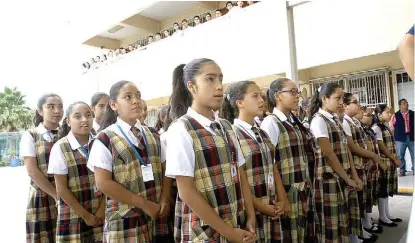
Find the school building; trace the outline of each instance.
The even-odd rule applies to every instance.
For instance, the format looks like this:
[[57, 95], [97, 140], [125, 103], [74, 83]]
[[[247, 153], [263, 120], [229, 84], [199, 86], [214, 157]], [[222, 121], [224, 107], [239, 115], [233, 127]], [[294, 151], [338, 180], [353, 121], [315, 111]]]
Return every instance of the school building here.
[[[278, 77], [296, 77], [298, 83], [304, 97], [311, 96], [314, 90], [324, 82], [338, 82], [346, 91], [356, 94], [363, 105], [373, 106], [384, 102], [398, 110], [398, 99], [407, 98], [411, 109], [415, 109], [414, 84], [405, 72], [395, 49], [400, 40], [414, 23], [413, 14], [414, 3], [410, 0], [400, 0], [334, 1], [322, 0], [320, 1], [262, 1], [241, 9], [233, 10], [221, 17], [215, 19], [215, 10], [220, 9], [226, 13], [224, 1], [198, 1], [176, 2], [145, 1], [145, 6], [129, 8], [138, 10], [118, 22], [114, 22], [103, 31], [84, 40], [83, 44], [110, 49], [125, 48], [131, 43], [142, 42], [150, 35], [172, 29], [173, 23], [188, 19], [192, 24], [192, 18], [197, 15], [204, 19], [207, 13], [212, 13], [212, 20], [154, 43], [147, 45], [146, 49], [129, 53], [123, 59], [83, 74], [81, 78], [97, 84], [97, 90], [108, 92], [112, 83], [123, 79], [135, 82], [141, 90], [150, 110], [149, 125], [155, 116], [157, 108], [168, 103], [171, 86], [173, 69], [179, 64], [188, 62], [194, 58], [205, 57], [215, 60], [222, 69], [225, 84], [243, 80], [254, 80], [262, 87], [267, 87], [269, 83]], [[293, 76], [293, 58], [295, 58], [299, 76]], [[292, 46], [295, 35], [295, 48]]]

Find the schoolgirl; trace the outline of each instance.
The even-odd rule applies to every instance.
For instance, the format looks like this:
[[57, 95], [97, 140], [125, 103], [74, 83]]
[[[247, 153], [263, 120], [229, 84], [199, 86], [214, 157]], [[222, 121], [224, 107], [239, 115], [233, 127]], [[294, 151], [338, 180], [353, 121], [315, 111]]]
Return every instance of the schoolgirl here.
[[337, 113], [343, 105], [343, 91], [337, 83], [325, 83], [316, 91], [312, 98], [310, 105], [310, 129], [317, 141], [318, 147], [321, 151], [323, 158], [320, 165], [316, 166], [313, 192], [314, 204], [317, 218], [316, 227], [318, 242], [359, 242], [358, 236], [360, 235], [360, 217], [356, 189], [361, 190], [363, 185], [356, 172], [349, 149], [347, 147], [347, 140], [342, 128], [342, 124]]
[[20, 143], [20, 153], [24, 160], [27, 171], [30, 178], [30, 182], [29, 195], [26, 214], [26, 236], [27, 242], [46, 243], [55, 243], [55, 235], [57, 214], [56, 203], [55, 201], [57, 197], [54, 178], [47, 174], [47, 170], [49, 162], [49, 155], [52, 147], [57, 140], [57, 135], [59, 127], [59, 123], [63, 115], [63, 110], [62, 99], [56, 94], [50, 93], [42, 96], [37, 103], [37, 108], [35, 118], [35, 128], [24, 133]]
[[[388, 169], [387, 168], [383, 161], [380, 163], [374, 163], [372, 167], [365, 166], [367, 177], [366, 206], [366, 211], [364, 217], [363, 226], [366, 231], [370, 233], [383, 233], [383, 227], [376, 224], [372, 221], [371, 215], [373, 206], [378, 205], [379, 185], [378, 181], [380, 172], [380, 166], [384, 170]], [[366, 141], [367, 149], [375, 154], [380, 155], [379, 149], [375, 134], [371, 128], [373, 121], [372, 110], [366, 107], [362, 107], [361, 112], [354, 117], [361, 122], [364, 131], [366, 135]]]
[[93, 135], [91, 134], [93, 121], [93, 113], [89, 105], [83, 102], [76, 102], [67, 108], [59, 136], [60, 140], [56, 142], [52, 148], [50, 155], [50, 162], [48, 168], [48, 174], [54, 175], [56, 183], [58, 202], [58, 215], [56, 235], [56, 242], [102, 242], [102, 227], [105, 217], [105, 203], [100, 192], [96, 190], [94, 173], [87, 168], [87, 162], [89, 154], [89, 149], [93, 141]]
[[277, 218], [284, 213], [284, 203], [288, 207], [287, 197], [277, 167], [273, 165], [275, 148], [271, 142], [267, 134], [255, 124], [254, 117], [263, 114], [263, 107], [265, 103], [260, 94], [260, 90], [257, 84], [252, 81], [242, 81], [230, 85], [227, 90], [222, 107], [222, 117], [233, 123], [233, 127], [246, 162], [244, 166], [251, 192], [257, 221], [257, 230], [256, 232], [259, 242], [277, 242], [281, 241], [281, 226]]
[[[275, 148], [275, 161], [281, 176], [283, 186], [287, 194], [288, 200], [284, 205], [289, 212], [286, 217], [281, 218], [281, 222], [283, 234], [283, 242], [310, 242], [310, 229], [308, 223], [311, 222], [308, 218], [310, 204], [309, 203], [314, 163], [314, 151], [309, 145], [309, 140], [312, 140], [312, 136], [301, 123], [291, 112], [298, 107], [299, 97], [299, 92], [295, 83], [288, 79], [284, 78], [279, 78], [271, 83], [268, 92], [268, 99], [273, 108], [273, 113], [265, 118], [261, 125], [261, 127], [269, 136], [272, 143]], [[313, 156], [309, 157], [310, 153]]]
[[389, 197], [393, 197], [397, 192], [398, 184], [398, 175], [397, 168], [400, 166], [401, 162], [397, 157], [395, 141], [391, 130], [386, 124], [390, 121], [392, 116], [390, 108], [384, 104], [380, 104], [375, 109], [375, 119], [372, 128], [375, 134], [383, 161], [387, 167], [386, 171], [381, 171], [379, 179], [380, 186], [379, 197], [379, 224], [388, 227], [396, 227], [398, 222], [403, 220], [399, 218], [394, 218], [390, 215], [389, 208]]
[[[344, 110], [343, 129], [347, 137], [347, 145], [353, 156], [353, 160], [356, 171], [360, 179], [363, 183], [363, 190], [358, 191], [359, 206], [360, 212], [360, 218], [364, 220], [367, 188], [367, 177], [365, 167], [369, 168], [381, 162], [381, 157], [367, 149], [366, 139], [366, 135], [359, 121], [354, 116], [358, 115], [361, 109], [359, 102], [353, 94], [349, 93], [344, 94], [343, 102]], [[367, 232], [362, 228], [361, 239], [370, 239], [377, 240], [378, 237]]]
[[104, 228], [104, 237], [107, 242], [167, 242], [166, 238], [168, 233], [166, 222], [169, 207], [168, 188], [163, 187], [163, 168], [162, 164], [165, 160], [165, 150], [164, 145], [160, 143], [159, 135], [156, 131], [140, 124], [138, 119], [142, 112], [141, 107], [141, 93], [132, 82], [124, 81], [119, 81], [110, 88], [110, 100], [103, 121], [102, 130], [97, 136], [91, 150], [88, 162], [88, 168], [94, 171], [97, 188], [107, 196], [106, 203], [106, 220]]
[[93, 95], [91, 99], [91, 108], [93, 112], [94, 117], [93, 124], [93, 128], [92, 133], [96, 135], [99, 131], [101, 127], [105, 113], [108, 104], [109, 98], [108, 94], [100, 92], [98, 92]]
[[244, 170], [239, 167], [244, 165], [245, 161], [236, 137], [231, 125], [228, 121], [215, 117], [215, 111], [219, 110], [222, 104], [223, 94], [222, 80], [223, 76], [220, 67], [212, 60], [203, 58], [193, 60], [186, 65], [180, 65], [174, 70], [173, 91], [170, 102], [173, 118], [178, 118], [169, 128], [167, 136], [167, 164], [166, 175], [176, 179], [179, 194], [177, 198], [175, 216], [175, 242], [203, 241], [216, 242], [254, 242], [256, 238], [255, 229], [255, 218], [250, 189]]

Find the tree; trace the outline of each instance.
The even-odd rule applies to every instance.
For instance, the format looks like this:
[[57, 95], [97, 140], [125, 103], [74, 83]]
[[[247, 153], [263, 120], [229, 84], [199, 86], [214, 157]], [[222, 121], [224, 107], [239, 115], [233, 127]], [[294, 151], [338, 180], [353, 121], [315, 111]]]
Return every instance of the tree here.
[[21, 94], [22, 93], [15, 88], [11, 89], [12, 88], [5, 87], [3, 92], [0, 92], [0, 131], [11, 132], [29, 128], [32, 124], [33, 118], [35, 113], [29, 108], [24, 106], [25, 104], [25, 96]]

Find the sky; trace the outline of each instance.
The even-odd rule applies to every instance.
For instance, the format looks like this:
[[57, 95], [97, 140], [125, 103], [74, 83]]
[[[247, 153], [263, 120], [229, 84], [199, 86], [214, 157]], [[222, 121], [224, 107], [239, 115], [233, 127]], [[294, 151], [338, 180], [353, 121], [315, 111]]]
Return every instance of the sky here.
[[3, 34], [0, 38], [0, 44], [2, 48], [0, 62], [0, 91], [6, 86], [11, 87], [17, 87], [26, 97], [26, 102], [29, 107], [35, 108], [38, 99], [43, 93], [52, 92], [60, 94], [64, 101], [64, 105], [79, 99], [87, 102], [91, 94], [91, 87], [96, 87], [96, 84], [86, 84], [79, 77], [82, 62], [89, 59], [91, 53], [96, 53], [95, 48], [86, 46], [81, 43], [135, 13], [142, 7], [156, 1], [148, 0], [139, 1], [131, 0], [119, 0], [116, 5], [112, 0], [65, 1], [41, 0], [37, 1], [23, 0], [0, 1], [0, 27]]

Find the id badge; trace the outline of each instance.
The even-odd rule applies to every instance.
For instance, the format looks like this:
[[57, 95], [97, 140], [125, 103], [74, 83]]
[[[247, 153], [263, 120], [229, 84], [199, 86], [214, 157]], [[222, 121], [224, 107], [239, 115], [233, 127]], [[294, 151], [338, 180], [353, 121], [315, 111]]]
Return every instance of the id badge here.
[[274, 177], [271, 173], [269, 176], [268, 174], [268, 190], [273, 190], [274, 188]]
[[233, 163], [231, 165], [231, 175], [234, 182], [238, 182], [238, 178], [237, 169], [236, 165]]
[[347, 139], [344, 135], [342, 138], [342, 140], [343, 144], [347, 144]]
[[102, 195], [101, 190], [100, 192], [95, 184], [93, 187], [95, 196], [98, 197], [100, 197]]
[[150, 164], [146, 165], [141, 165], [141, 167], [143, 179], [144, 182], [152, 181], [154, 180], [154, 176], [152, 168], [152, 165]]

